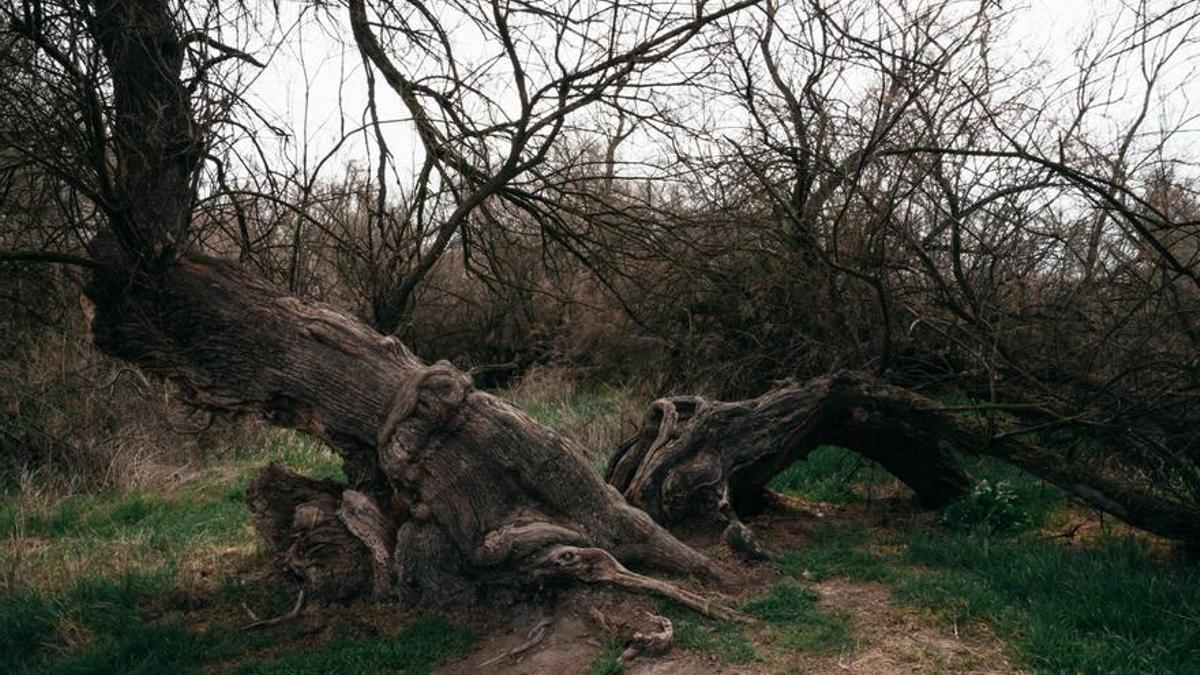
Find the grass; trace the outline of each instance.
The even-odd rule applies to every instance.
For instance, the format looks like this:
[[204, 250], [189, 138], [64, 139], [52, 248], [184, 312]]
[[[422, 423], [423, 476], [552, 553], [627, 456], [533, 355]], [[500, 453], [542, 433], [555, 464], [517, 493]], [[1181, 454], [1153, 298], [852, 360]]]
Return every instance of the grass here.
[[834, 653], [848, 650], [853, 646], [851, 618], [843, 613], [822, 610], [816, 606], [817, 595], [812, 589], [793, 583], [783, 583], [775, 586], [764, 596], [752, 600], [743, 607], [745, 612], [760, 619], [772, 627], [779, 635], [781, 645], [788, 649], [812, 653]]
[[470, 633], [441, 619], [427, 618], [391, 637], [338, 638], [326, 645], [309, 649], [289, 650], [287, 654], [266, 662], [246, 665], [236, 670], [239, 675], [325, 675], [382, 672], [414, 674], [429, 672], [436, 663], [466, 656], [476, 640]]
[[[784, 553], [777, 563], [783, 573], [797, 578], [817, 581], [837, 577], [886, 584], [898, 603], [919, 609], [964, 630], [983, 625], [1004, 640], [1022, 665], [1039, 672], [1082, 672], [1089, 673], [1200, 672], [1200, 568], [1189, 562], [1163, 557], [1134, 535], [1106, 535], [1074, 546], [1043, 536], [1045, 526], [1060, 526], [1066, 504], [1060, 491], [1007, 466], [981, 461], [967, 461], [968, 470], [994, 484], [1005, 483], [1015, 506], [1027, 516], [1030, 528], [1020, 531], [953, 527], [920, 524], [906, 532], [873, 529], [858, 524], [832, 524], [813, 534], [805, 548]], [[827, 465], [826, 479], [840, 480], [836, 466]], [[807, 476], [807, 485], [820, 484], [820, 473]]]
[[542, 368], [531, 370], [518, 384], [495, 393], [512, 402], [540, 423], [574, 440], [583, 448], [598, 471], [603, 471], [609, 456], [626, 436], [634, 432], [647, 404], [632, 389], [597, 383], [580, 383], [570, 371], [559, 368]]
[[[339, 460], [317, 443], [287, 435], [263, 448], [236, 448], [225, 460], [165, 489], [79, 495], [55, 501], [20, 495], [0, 498], [0, 661], [8, 672], [114, 672], [145, 673], [217, 670], [247, 673], [428, 672], [436, 663], [464, 656], [476, 639], [461, 628], [434, 618], [400, 629], [392, 618], [365, 635], [358, 622], [335, 619], [317, 635], [299, 635], [294, 625], [261, 632], [240, 631], [244, 602], [266, 617], [287, 611], [293, 591], [257, 579], [248, 581], [238, 570], [263, 567], [244, 502], [246, 488], [257, 467], [274, 460], [311, 476], [342, 478]], [[673, 621], [677, 644], [735, 669], [751, 662], [783, 664], [788, 653], [839, 654], [856, 648], [851, 617], [819, 607], [811, 584], [838, 577], [888, 586], [895, 602], [947, 626], [998, 635], [1021, 666], [1040, 672], [1200, 672], [1200, 569], [1186, 561], [1166, 558], [1139, 538], [1104, 535], [1075, 545], [1044, 538], [1044, 532], [1061, 530], [1070, 512], [1060, 491], [1002, 464], [972, 460], [963, 462], [972, 474], [1004, 487], [1005, 519], [1016, 513], [1022, 527], [994, 527], [996, 495], [988, 493], [948, 507], [943, 515], [882, 529], [861, 521], [830, 518], [801, 548], [782, 552], [775, 564], [786, 577], [741, 607], [762, 623], [755, 628], [707, 619], [669, 603], [661, 611]], [[893, 492], [895, 479], [847, 450], [824, 446], [777, 477], [771, 487], [809, 501], [861, 503], [877, 488]], [[535, 418], [598, 448], [618, 436], [634, 397], [620, 391], [573, 389], [523, 403]], [[583, 667], [596, 674], [622, 672], [619, 644], [612, 644]]]
[[604, 648], [589, 664], [587, 670], [588, 675], [620, 675], [625, 672], [625, 668], [620, 659], [624, 649], [620, 641], [610, 641]]
[[113, 578], [91, 576], [80, 578], [68, 589], [56, 594], [33, 590], [7, 595], [0, 599], [0, 658], [16, 672], [117, 672], [150, 673], [186, 670], [219, 653], [211, 639], [190, 634], [178, 620], [148, 621], [145, 607], [169, 592], [171, 585], [170, 571], [149, 574], [129, 573]]
[[753, 645], [747, 636], [744, 627], [734, 622], [713, 620], [702, 616], [687, 608], [671, 603], [665, 603], [662, 608], [662, 614], [672, 622], [676, 645], [681, 648], [697, 651], [706, 655], [714, 656], [724, 664], [745, 664], [755, 659], [756, 653]]
[[983, 625], [1007, 642], [1020, 663], [1039, 672], [1141, 673], [1146, 672], [1200, 672], [1200, 570], [1191, 564], [1162, 559], [1136, 537], [1105, 537], [1090, 543], [1071, 546], [1030, 533], [1015, 536], [951, 532], [936, 528], [919, 528], [891, 546], [882, 546], [862, 527], [832, 527], [816, 535], [806, 549], [786, 553], [778, 563], [782, 572], [799, 578], [818, 580], [836, 577], [887, 584], [898, 603], [930, 612], [945, 623], [964, 629]]
[[340, 461], [319, 443], [291, 434], [256, 452], [238, 449], [226, 463], [210, 467], [180, 484], [165, 490], [142, 489], [122, 493], [114, 491], [75, 495], [49, 503], [25, 495], [0, 499], [0, 539], [10, 543], [0, 551], [0, 589], [16, 590], [26, 585], [50, 590], [64, 587], [81, 575], [147, 571], [169, 566], [183, 570], [196, 560], [213, 560], [245, 555], [253, 550], [255, 538], [244, 501], [246, 487], [256, 471], [268, 461], [276, 461], [308, 475], [340, 476]]
[[[0, 598], [0, 657], [12, 668], [6, 672], [87, 673], [142, 673], [189, 672], [277, 646], [280, 637], [267, 632], [246, 633], [228, 625], [201, 635], [189, 629], [179, 617], [163, 611], [163, 599], [172, 591], [172, 575], [168, 572], [155, 574], [126, 574], [117, 578], [85, 577], [65, 592], [49, 595], [33, 590]], [[436, 662], [463, 656], [474, 643], [473, 635], [440, 619], [430, 617], [387, 638], [338, 637], [321, 646], [289, 649], [285, 655], [244, 663], [234, 671], [247, 674], [288, 673], [428, 672]]]
[[1084, 546], [1070, 546], [1030, 536], [1004, 539], [957, 533], [917, 532], [909, 540], [904, 560], [929, 571], [895, 577], [894, 586], [898, 600], [928, 608], [963, 625], [985, 622], [1011, 641], [1031, 667], [1050, 672], [1200, 672], [1200, 571], [1195, 566], [1159, 559], [1140, 540], [1129, 537], [1101, 539]]
[[878, 540], [878, 535], [860, 525], [826, 527], [814, 532], [810, 538], [809, 545], [801, 549], [783, 552], [777, 561], [781, 572], [796, 577], [814, 581], [821, 581], [834, 577], [845, 577], [861, 581], [881, 581], [887, 577], [889, 571], [884, 557], [870, 549], [870, 543]]
[[[286, 612], [293, 593], [260, 579], [247, 582], [236, 570], [256, 566], [257, 543], [244, 502], [246, 489], [256, 471], [270, 460], [309, 476], [345, 480], [339, 459], [318, 442], [297, 434], [281, 434], [262, 448], [234, 448], [220, 463], [209, 466], [170, 487], [84, 494], [53, 500], [27, 494], [0, 496], [0, 610], [0, 659], [7, 672], [188, 672], [235, 660], [239, 672], [426, 672], [437, 662], [463, 655], [475, 638], [444, 621], [429, 619], [389, 637], [369, 638], [343, 633], [321, 644], [290, 645], [286, 655], [274, 655], [270, 642], [289, 644], [296, 636], [237, 631], [244, 621], [243, 602], [269, 617]], [[630, 398], [621, 390], [598, 389], [545, 400], [531, 412], [549, 426], [595, 439], [614, 432]], [[200, 596], [203, 632], [196, 631], [197, 613], [179, 605], [179, 598], [194, 600]]]
[[[170, 489], [76, 495], [50, 503], [30, 496], [9, 496], [0, 501], [0, 538], [8, 544], [0, 550], [0, 660], [6, 672], [93, 673], [191, 672], [236, 661], [241, 672], [427, 672], [437, 662], [463, 654], [475, 640], [468, 632], [433, 618], [381, 639], [341, 634], [323, 642], [306, 637], [303, 648], [289, 643], [299, 637], [272, 631], [242, 632], [244, 602], [268, 617], [286, 612], [293, 592], [264, 579], [247, 582], [235, 572], [260, 556], [244, 502], [245, 490], [256, 469], [272, 460], [312, 476], [341, 478], [340, 460], [317, 443], [298, 436], [283, 436], [263, 449], [236, 449], [225, 463], [210, 467]], [[282, 643], [289, 646], [285, 656], [273, 655]]]
[[773, 637], [766, 646], [758, 645], [748, 634], [746, 626], [735, 622], [709, 619], [674, 603], [663, 603], [661, 611], [673, 624], [676, 647], [711, 657], [723, 664], [737, 667], [758, 660], [771, 660], [782, 651], [797, 651], [815, 654], [837, 653], [853, 647], [851, 618], [845, 614], [820, 608], [816, 604], [817, 594], [810, 588], [797, 582], [785, 582], [772, 587], [764, 594], [749, 600], [740, 608], [743, 612], [762, 621]]
[[863, 500], [863, 489], [894, 482], [894, 478], [879, 465], [849, 450], [836, 446], [825, 445], [814, 449], [805, 459], [794, 463], [776, 476], [769, 485], [772, 490], [810, 501], [837, 503], [851, 503]]

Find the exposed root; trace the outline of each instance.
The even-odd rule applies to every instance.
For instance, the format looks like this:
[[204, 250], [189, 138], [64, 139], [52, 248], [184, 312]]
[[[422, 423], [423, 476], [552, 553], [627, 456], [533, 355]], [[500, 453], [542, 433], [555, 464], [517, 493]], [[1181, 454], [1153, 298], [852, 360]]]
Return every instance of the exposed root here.
[[241, 630], [248, 630], [256, 628], [274, 625], [292, 620], [298, 617], [304, 603], [305, 597], [305, 590], [301, 589], [298, 594], [296, 601], [293, 607], [288, 613], [269, 619], [258, 619], [255, 614], [247, 605], [243, 604], [243, 607], [254, 621], [251, 623], [243, 626]]
[[618, 660], [624, 665], [639, 655], [652, 656], [660, 656], [670, 651], [674, 645], [674, 630], [671, 621], [665, 617], [647, 612], [643, 612], [650, 623], [650, 628], [640, 630], [630, 621], [619, 619], [612, 619], [596, 608], [591, 608], [590, 617], [606, 632], [615, 633], [625, 646]]
[[396, 528], [374, 500], [362, 493], [355, 490], [348, 489], [342, 492], [342, 500], [337, 512], [338, 518], [350, 533], [361, 542], [370, 554], [372, 571], [372, 590], [375, 597], [384, 597], [389, 594], [392, 588], [391, 573], [391, 552]]
[[550, 625], [551, 621], [547, 618], [543, 618], [531, 628], [527, 635], [527, 641], [518, 646], [482, 663], [478, 664], [478, 668], [482, 668], [493, 665], [507, 658], [515, 658], [542, 642], [546, 635], [547, 629]]
[[672, 600], [710, 618], [748, 623], [753, 622], [750, 618], [736, 611], [716, 604], [710, 599], [667, 582], [630, 571], [603, 549], [560, 545], [550, 548], [537, 562], [536, 572], [544, 575], [575, 579], [589, 583], [605, 583], [634, 592], [656, 595]]
[[674, 633], [673, 626], [670, 620], [663, 616], [647, 613], [648, 617], [654, 625], [654, 629], [647, 631], [637, 631], [631, 636], [629, 644], [619, 657], [619, 661], [623, 664], [640, 655], [649, 656], [657, 656], [665, 654], [671, 650], [674, 644]]

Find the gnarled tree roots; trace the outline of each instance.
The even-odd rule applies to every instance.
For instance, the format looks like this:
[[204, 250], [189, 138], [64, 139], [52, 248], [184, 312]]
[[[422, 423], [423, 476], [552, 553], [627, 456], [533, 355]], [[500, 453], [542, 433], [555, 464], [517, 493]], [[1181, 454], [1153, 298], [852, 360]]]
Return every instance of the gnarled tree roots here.
[[768, 482], [784, 469], [822, 444], [842, 445], [876, 461], [910, 486], [924, 505], [939, 506], [963, 494], [972, 483], [951, 452], [884, 393], [887, 388], [861, 373], [844, 373], [804, 383], [784, 385], [756, 399], [723, 403], [688, 395], [654, 401], [638, 433], [619, 447], [607, 466], [606, 479], [634, 505], [647, 511], [660, 523], [674, 525], [696, 520], [724, 527], [723, 540], [745, 559], [761, 559], [769, 555], [739, 518], [762, 508]]
[[743, 616], [679, 585], [629, 570], [607, 550], [593, 546], [577, 531], [543, 520], [519, 517], [488, 533], [473, 551], [459, 551], [434, 522], [411, 515], [402, 522], [385, 513], [385, 507], [366, 494], [329, 480], [311, 480], [273, 464], [261, 471], [248, 489], [248, 500], [259, 534], [287, 568], [301, 578], [308, 593], [321, 600], [336, 602], [368, 597], [437, 605], [472, 602], [482, 596], [510, 593], [572, 582], [607, 585], [628, 591], [665, 597], [711, 618], [744, 620]]

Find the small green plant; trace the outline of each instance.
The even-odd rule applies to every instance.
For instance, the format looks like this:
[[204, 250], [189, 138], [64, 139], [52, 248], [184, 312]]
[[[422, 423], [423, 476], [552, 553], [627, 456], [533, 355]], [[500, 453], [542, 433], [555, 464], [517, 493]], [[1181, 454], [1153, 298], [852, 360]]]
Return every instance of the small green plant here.
[[780, 634], [782, 644], [787, 648], [806, 652], [827, 653], [847, 650], [852, 646], [850, 617], [842, 613], [825, 611], [816, 605], [817, 594], [809, 588], [792, 583], [784, 583], [776, 586], [766, 595], [750, 601], [744, 607], [745, 611], [769, 624]]
[[939, 518], [941, 524], [951, 530], [962, 532], [984, 532], [994, 534], [1009, 534], [1025, 530], [1031, 526], [1032, 522], [1030, 515], [1022, 505], [1016, 493], [1006, 481], [992, 482], [985, 479], [979, 481], [970, 492], [956, 500], [944, 508]]
[[625, 671], [625, 667], [620, 658], [623, 650], [621, 643], [617, 641], [612, 641], [590, 662], [587, 671], [588, 675], [622, 675]]

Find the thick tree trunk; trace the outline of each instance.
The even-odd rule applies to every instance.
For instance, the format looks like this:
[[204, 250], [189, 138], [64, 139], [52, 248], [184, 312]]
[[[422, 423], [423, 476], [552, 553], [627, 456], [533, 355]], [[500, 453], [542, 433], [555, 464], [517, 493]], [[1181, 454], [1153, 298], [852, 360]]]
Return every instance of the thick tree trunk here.
[[761, 557], [765, 554], [739, 519], [761, 508], [769, 481], [784, 469], [822, 444], [842, 445], [876, 461], [910, 486], [924, 505], [938, 507], [965, 493], [972, 482], [951, 453], [919, 426], [881, 406], [872, 380], [860, 375], [843, 374], [782, 386], [760, 397], [740, 402], [716, 402], [697, 397], [662, 398], [652, 405], [638, 434], [623, 444], [611, 458], [605, 478], [631, 502], [668, 526], [704, 520], [726, 528], [725, 539], [734, 549], [751, 558]]
[[578, 448], [507, 403], [473, 388], [468, 377], [445, 363], [426, 366], [395, 339], [381, 335], [334, 310], [288, 297], [226, 262], [195, 257], [172, 264], [158, 274], [99, 272], [86, 291], [96, 304], [93, 332], [101, 349], [179, 382], [194, 401], [209, 408], [259, 413], [275, 424], [301, 429], [328, 442], [343, 458], [348, 484], [307, 479], [273, 466], [266, 469], [248, 490], [249, 503], [265, 543], [306, 582], [312, 596], [336, 600], [375, 595], [442, 604], [497, 593], [502, 597], [557, 581], [603, 583], [671, 597], [707, 613], [723, 613], [692, 593], [628, 570], [625, 565], [711, 581], [724, 577], [716, 563], [675, 538], [654, 520], [671, 524], [699, 516], [722, 522], [729, 542], [752, 558], [763, 554], [738, 516], [756, 508], [770, 478], [821, 443], [841, 444], [877, 461], [910, 485], [924, 503], [937, 506], [963, 493], [971, 484], [948, 448], [998, 456], [1028, 469], [1137, 527], [1178, 539], [1200, 541], [1200, 520], [1192, 508], [1107, 477], [1010, 438], [990, 439], [968, 421], [941, 409], [938, 403], [856, 372], [779, 388], [754, 400], [721, 404], [689, 396], [656, 401], [640, 434], [618, 450], [607, 471], [611, 487], [595, 474]]
[[717, 564], [670, 535], [644, 512], [631, 506], [596, 474], [577, 447], [502, 400], [474, 389], [468, 377], [444, 362], [428, 367], [398, 343], [331, 309], [289, 298], [224, 261], [189, 257], [152, 276], [97, 276], [87, 290], [97, 307], [93, 327], [96, 344], [109, 353], [176, 380], [198, 404], [218, 409], [261, 413], [275, 424], [301, 429], [328, 442], [342, 455], [349, 485], [307, 479], [271, 466], [250, 486], [249, 503], [265, 543], [307, 582], [311, 596], [342, 600], [365, 595], [400, 596], [413, 601], [449, 602], [484, 592], [507, 592], [560, 580], [606, 583], [669, 596], [705, 611], [704, 600], [668, 584], [630, 572], [627, 565], [712, 581], [723, 576]]
[[963, 494], [972, 484], [951, 451], [998, 457], [1053, 483], [1087, 503], [1141, 529], [1180, 541], [1200, 542], [1200, 509], [1127, 478], [1115, 477], [1013, 436], [990, 436], [979, 422], [947, 410], [935, 401], [860, 372], [843, 372], [800, 384], [786, 384], [756, 399], [729, 403], [709, 401], [695, 397], [673, 397], [654, 402], [639, 432], [620, 447], [609, 462], [605, 478], [629, 500], [669, 527], [698, 519], [726, 527], [726, 541], [745, 555], [756, 558], [763, 553], [739, 518], [759, 507], [772, 477], [822, 444], [840, 445], [878, 462], [912, 488], [921, 503], [937, 507]]

